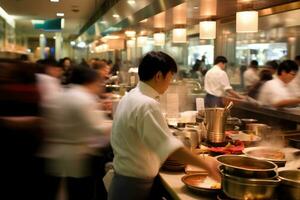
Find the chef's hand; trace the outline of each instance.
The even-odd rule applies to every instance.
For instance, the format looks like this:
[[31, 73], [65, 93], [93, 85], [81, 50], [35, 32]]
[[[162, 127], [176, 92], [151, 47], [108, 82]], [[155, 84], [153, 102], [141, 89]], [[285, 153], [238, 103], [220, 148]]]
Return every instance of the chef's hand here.
[[218, 166], [221, 164], [213, 157], [209, 156], [205, 157], [205, 159], [206, 164], [209, 166], [208, 172], [211, 178], [212, 178], [218, 182], [221, 182], [221, 177]]

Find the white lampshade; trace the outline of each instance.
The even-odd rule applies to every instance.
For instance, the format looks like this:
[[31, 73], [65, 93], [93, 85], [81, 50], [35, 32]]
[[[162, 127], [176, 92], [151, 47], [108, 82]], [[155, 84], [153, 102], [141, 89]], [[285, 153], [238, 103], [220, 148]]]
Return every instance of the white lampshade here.
[[165, 33], [154, 33], [153, 36], [154, 41], [154, 45], [159, 46], [163, 46], [165, 43]]
[[172, 32], [172, 42], [175, 43], [186, 43], [187, 39], [186, 38], [187, 33], [186, 35], [186, 28], [174, 28]]
[[138, 47], [142, 47], [146, 45], [147, 43], [148, 37], [146, 36], [140, 36], [138, 37], [137, 38], [137, 45]]
[[217, 0], [200, 0], [199, 8], [200, 14], [200, 16], [212, 16], [217, 15]]
[[200, 39], [215, 39], [216, 37], [216, 21], [203, 21], [199, 23], [199, 29]]
[[128, 49], [129, 48], [134, 48], [135, 46], [135, 40], [131, 39], [126, 41]]
[[237, 12], [236, 15], [236, 32], [239, 33], [243, 33], [258, 32], [258, 12], [256, 11], [244, 11], [242, 12]]

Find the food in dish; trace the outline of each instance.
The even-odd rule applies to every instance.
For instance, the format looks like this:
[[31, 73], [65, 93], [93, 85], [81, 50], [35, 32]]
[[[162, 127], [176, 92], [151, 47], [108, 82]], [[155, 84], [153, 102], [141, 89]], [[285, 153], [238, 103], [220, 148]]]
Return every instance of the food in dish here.
[[264, 158], [274, 160], [281, 160], [285, 159], [285, 155], [282, 151], [278, 150], [268, 149], [255, 149], [257, 150], [252, 150], [247, 152], [248, 155], [255, 157]]

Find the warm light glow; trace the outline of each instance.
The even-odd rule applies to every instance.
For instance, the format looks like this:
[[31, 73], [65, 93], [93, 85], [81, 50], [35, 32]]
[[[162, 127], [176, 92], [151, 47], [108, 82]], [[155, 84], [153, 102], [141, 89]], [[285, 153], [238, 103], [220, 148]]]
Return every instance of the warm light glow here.
[[174, 30], [173, 28], [172, 34], [173, 32], [172, 37], [172, 42], [175, 43], [186, 43], [186, 39], [187, 41], [186, 37], [187, 33], [186, 35], [186, 29], [184, 28], [175, 28]]
[[153, 36], [154, 41], [154, 45], [159, 46], [164, 46], [165, 42], [165, 33], [154, 33]]
[[50, 2], [59, 2], [59, 0], [50, 0]]
[[184, 4], [181, 4], [173, 8], [173, 24], [176, 25], [185, 25], [187, 20], [186, 13], [187, 8], [187, 4], [186, 3], [182, 3]]
[[148, 37], [146, 36], [140, 36], [138, 37], [137, 38], [137, 45], [138, 47], [142, 47], [146, 45], [147, 43]]
[[199, 4], [200, 10], [199, 8], [200, 16], [212, 16], [217, 15], [217, 0], [200, 0], [200, 6]]
[[143, 19], [145, 20], [140, 21], [140, 23], [145, 23], [149, 20], [147, 19]]
[[154, 16], [154, 28], [165, 28], [165, 12], [162, 12]]
[[127, 0], [127, 3], [131, 5], [135, 5], [136, 4], [135, 0]]
[[64, 15], [64, 13], [56, 13], [56, 16], [61, 17], [65, 16]]
[[117, 14], [113, 14], [114, 19], [115, 18], [119, 18], [120, 16]]
[[203, 21], [199, 23], [199, 29], [200, 39], [215, 39], [216, 37], [216, 22], [214, 21]]
[[241, 12], [237, 12], [236, 15], [236, 32], [239, 33], [245, 33], [254, 32], [258, 32], [258, 12], [256, 11], [245, 11]]
[[127, 40], [126, 43], [128, 48], [134, 48], [135, 46], [135, 40], [131, 39], [129, 40]]
[[128, 37], [135, 37], [136, 33], [135, 31], [131, 31], [127, 30], [129, 31], [125, 31], [125, 35]]
[[65, 19], [63, 17], [61, 20], [61, 29], [64, 29], [65, 25]]
[[4, 18], [4, 19], [8, 24], [14, 28], [15, 28], [15, 22], [13, 18], [14, 17], [11, 17], [0, 5], [0, 17]]

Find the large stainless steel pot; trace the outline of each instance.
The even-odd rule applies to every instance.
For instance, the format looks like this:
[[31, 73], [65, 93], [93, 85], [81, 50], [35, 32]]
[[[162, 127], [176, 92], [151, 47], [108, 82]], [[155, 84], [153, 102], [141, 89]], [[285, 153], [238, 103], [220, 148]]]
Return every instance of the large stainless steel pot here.
[[281, 180], [281, 181], [279, 189], [279, 195], [280, 199], [299, 200], [300, 200], [300, 170], [285, 170], [280, 172], [279, 173], [279, 177]]
[[222, 156], [217, 156], [216, 158], [222, 165], [223, 172], [229, 175], [238, 176], [244, 178], [260, 178], [269, 179], [273, 178], [277, 176], [277, 167], [274, 163], [267, 161], [257, 159], [244, 156], [234, 155], [220, 155]]
[[281, 181], [277, 178], [273, 179], [256, 179], [242, 178], [225, 174], [221, 168], [222, 180], [222, 189], [223, 191], [228, 197], [239, 200], [243, 200], [248, 199], [246, 200], [270, 199], [274, 199], [274, 197], [275, 191], [280, 182]]
[[246, 124], [246, 129], [250, 131], [254, 134], [263, 138], [264, 137], [271, 132], [271, 127], [266, 124], [256, 123], [249, 123], [251, 124]]

